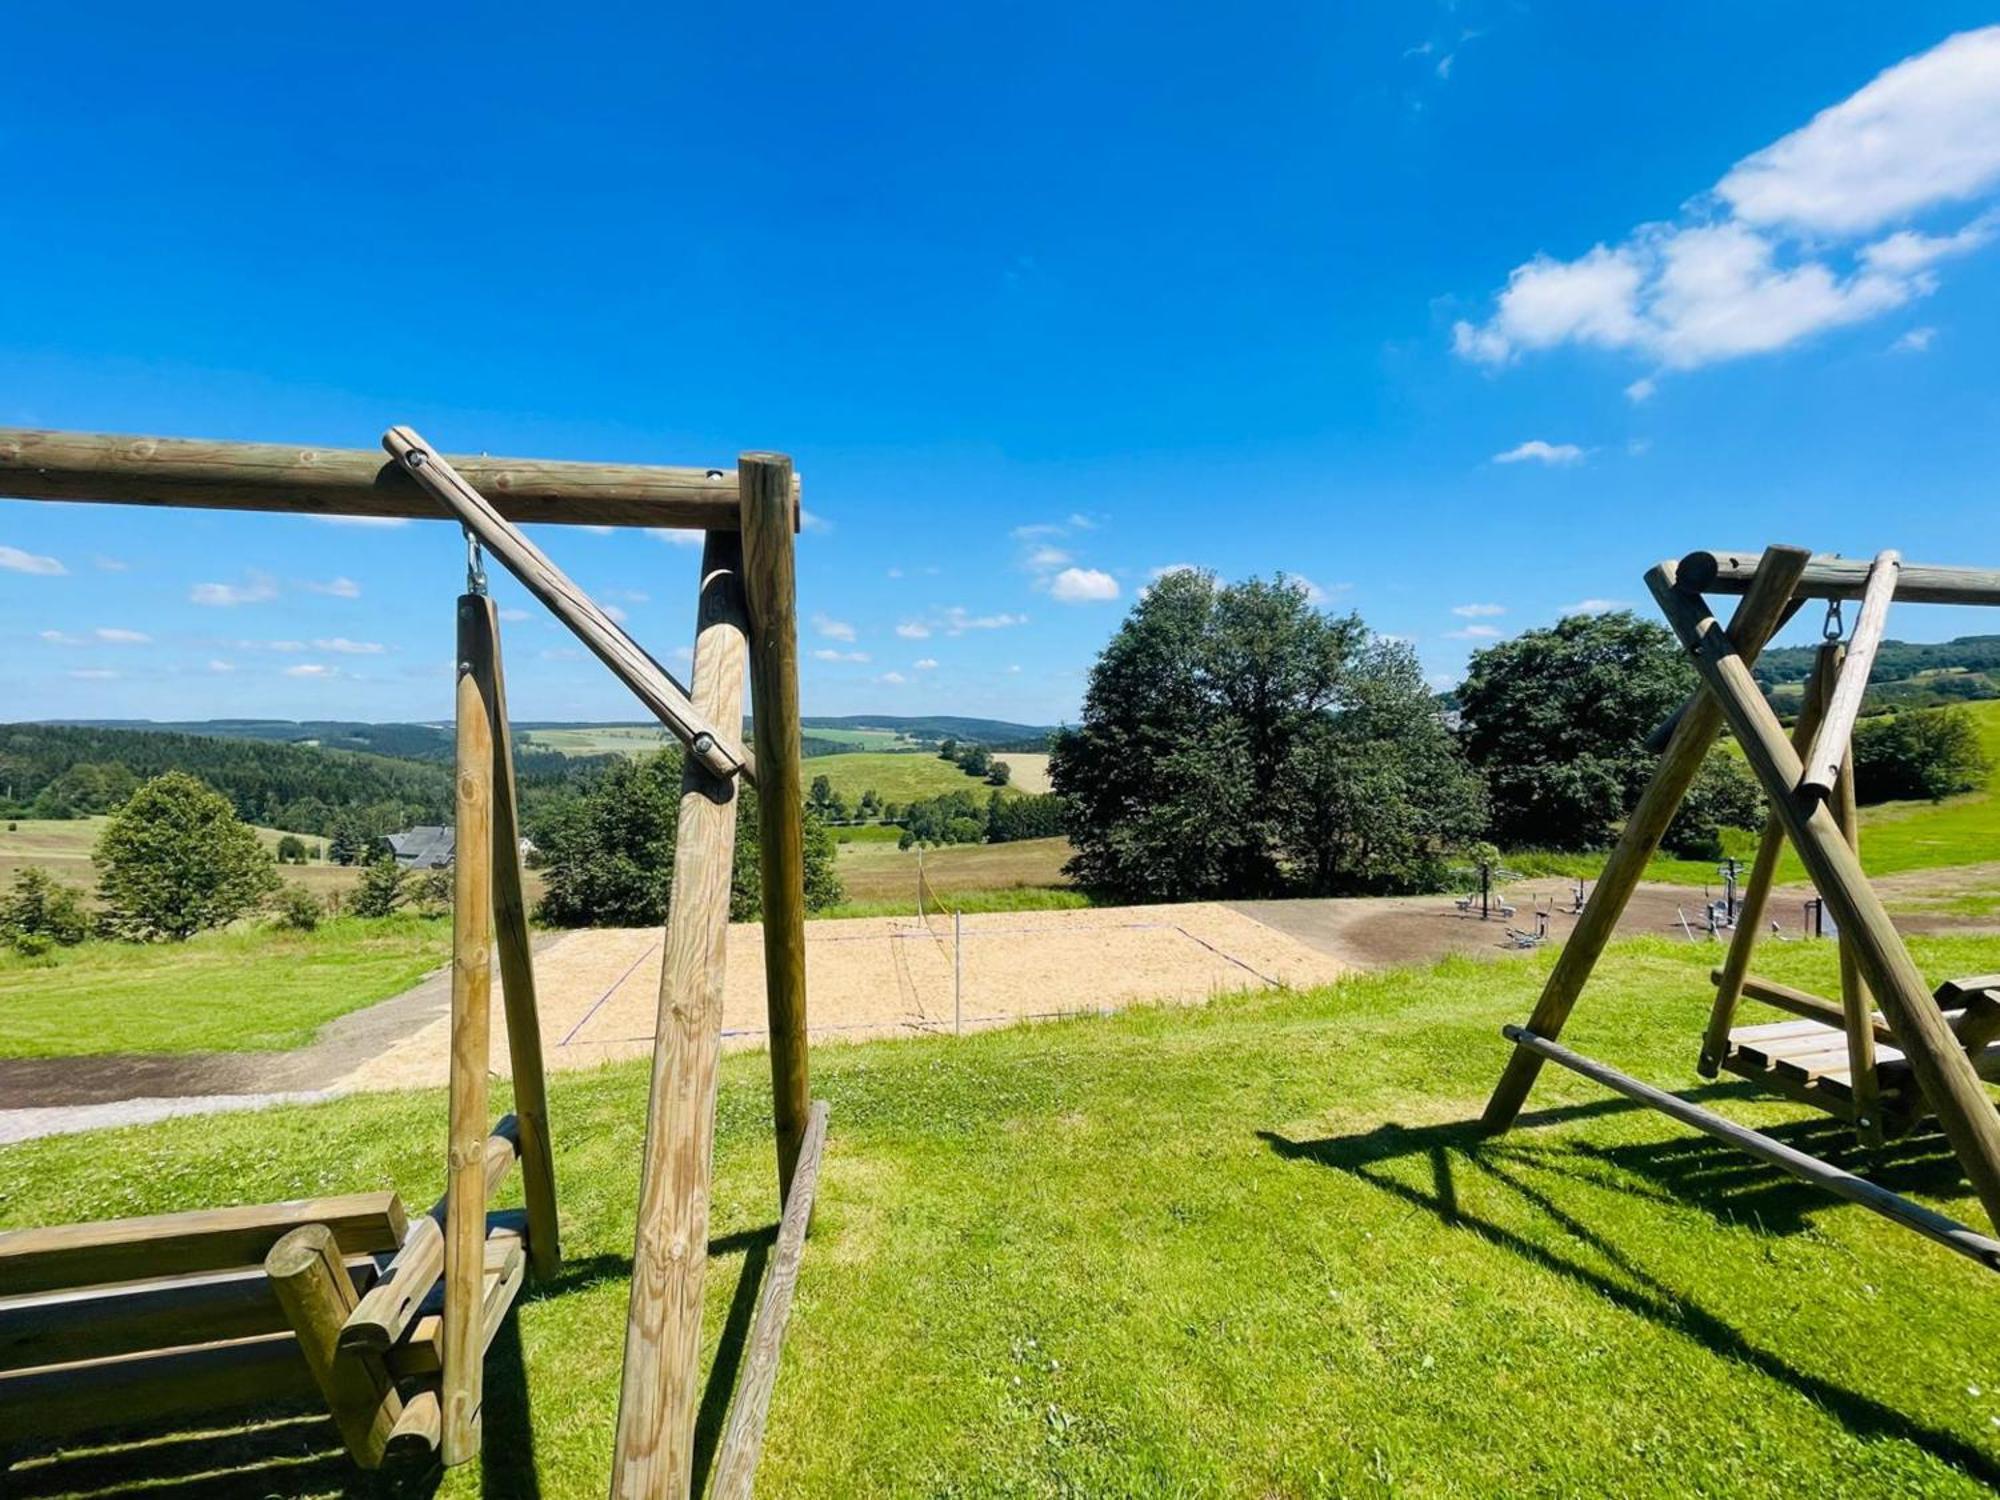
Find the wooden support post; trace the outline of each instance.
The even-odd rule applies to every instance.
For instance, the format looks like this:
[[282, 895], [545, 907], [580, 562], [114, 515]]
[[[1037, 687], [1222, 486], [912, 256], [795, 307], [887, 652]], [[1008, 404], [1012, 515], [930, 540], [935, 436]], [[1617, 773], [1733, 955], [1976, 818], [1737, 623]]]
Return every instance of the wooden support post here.
[[1853, 941], [1861, 972], [1880, 999], [1899, 1046], [1992, 1222], [2000, 1225], [2000, 1118], [1977, 1073], [1961, 1048], [1826, 805], [1796, 792], [1804, 768], [1752, 677], [1747, 662], [1701, 598], [1676, 589], [1669, 568], [1649, 573], [1647, 582], [1686, 647], [1775, 806], [1824, 900]]
[[[696, 1409], [729, 895], [735, 839], [736, 787], [691, 756], [685, 760], [671, 895], [666, 927], [656, 1038], [611, 1486], [613, 1500], [684, 1500], [690, 1493]], [[710, 532], [704, 552], [693, 682], [694, 703], [713, 722], [740, 724], [748, 632], [740, 582], [741, 550], [737, 534]]]
[[768, 1026], [780, 1202], [787, 1200], [810, 1109], [804, 927], [804, 796], [798, 675], [798, 636], [791, 498], [793, 491], [791, 461], [782, 455], [746, 453], [738, 461], [746, 596], [751, 628], [751, 693], [759, 787], [759, 817]]
[[796, 1171], [786, 1197], [777, 1240], [745, 1348], [744, 1360], [709, 1490], [709, 1500], [750, 1500], [796, 1281], [799, 1273], [825, 1141], [827, 1106], [822, 1102], [810, 1106], [808, 1131], [802, 1142]]
[[[1719, 979], [1697, 1068], [1705, 1077], [1716, 1078], [1728, 1046], [1728, 1039], [1784, 847], [1783, 822], [1774, 809], [1768, 815], [1741, 901], [1728, 952]], [[1794, 746], [1802, 750], [1816, 730], [1833, 677], [1838, 671], [1840, 645], [1828, 641], [1819, 650], [1807, 682], [1793, 736]]]
[[[1660, 841], [1719, 732], [1721, 716], [1711, 699], [1703, 695], [1681, 716], [1658, 767], [1627, 822], [1583, 913], [1558, 958], [1528, 1023], [1529, 1030], [1552, 1041], [1559, 1033]], [[1778, 625], [1808, 555], [1802, 548], [1775, 548], [1765, 554], [1765, 566], [1756, 586], [1746, 595], [1732, 622], [1752, 657]], [[1516, 1047], [1482, 1115], [1482, 1128], [1495, 1134], [1511, 1126], [1542, 1066], [1543, 1058], [1531, 1049]]]
[[493, 774], [492, 843], [494, 911], [528, 1230], [528, 1255], [536, 1278], [549, 1279], [560, 1269], [560, 1248], [543, 1053], [521, 863], [518, 809], [496, 607], [490, 597], [468, 595], [461, 599], [461, 616], [470, 626], [468, 659], [492, 715]]
[[268, 1253], [264, 1266], [273, 1291], [296, 1333], [299, 1348], [356, 1464], [369, 1471], [379, 1467], [389, 1438], [402, 1414], [402, 1404], [381, 1360], [372, 1354], [341, 1351], [337, 1336], [359, 1297], [332, 1230], [315, 1223], [288, 1232]]
[[1803, 755], [1805, 770], [1799, 789], [1803, 794], [1824, 798], [1834, 796], [1837, 777], [1850, 758], [1851, 740], [1884, 633], [1888, 611], [1896, 588], [1901, 561], [1897, 551], [1880, 552], [1868, 572], [1860, 609], [1837, 681], [1829, 689], [1820, 724]]
[[[1876, 1005], [1859, 965], [1854, 939], [1843, 924], [1838, 935], [1840, 990], [1847, 1040], [1851, 1095], [1857, 1132], [1866, 1145], [1880, 1145], [1885, 1138], [1880, 1113], [1873, 1020]], [[1858, 856], [1860, 835], [1853, 767], [1845, 742], [1832, 753], [1837, 767], [1834, 778], [1832, 807], [1837, 825], [1849, 848]], [[1801, 796], [1815, 795], [1802, 786]], [[1834, 711], [1830, 693], [1827, 714]]]
[[453, 947], [450, 1028], [448, 1195], [445, 1225], [441, 1457], [447, 1466], [468, 1462], [479, 1451], [483, 1362], [480, 1310], [486, 1219], [485, 1178], [493, 912], [492, 853], [493, 713], [476, 666], [487, 601], [465, 594], [458, 606], [456, 789]]

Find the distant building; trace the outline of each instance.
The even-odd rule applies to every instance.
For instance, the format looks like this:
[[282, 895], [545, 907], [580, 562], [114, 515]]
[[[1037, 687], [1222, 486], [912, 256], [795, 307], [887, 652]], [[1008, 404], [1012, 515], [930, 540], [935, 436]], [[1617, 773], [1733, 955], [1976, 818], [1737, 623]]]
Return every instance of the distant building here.
[[386, 837], [398, 865], [410, 869], [426, 869], [447, 868], [452, 864], [455, 850], [455, 830], [451, 827], [419, 826]]

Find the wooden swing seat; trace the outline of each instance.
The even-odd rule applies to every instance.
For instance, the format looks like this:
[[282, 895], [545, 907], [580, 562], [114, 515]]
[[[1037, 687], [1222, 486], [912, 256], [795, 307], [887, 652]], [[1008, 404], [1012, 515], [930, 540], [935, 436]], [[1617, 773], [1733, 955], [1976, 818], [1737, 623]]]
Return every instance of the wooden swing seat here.
[[[412, 1225], [396, 1193], [369, 1193], [0, 1232], [0, 1443], [37, 1442], [319, 1402], [344, 1415], [330, 1391], [363, 1391], [372, 1372], [398, 1398], [377, 1450], [354, 1456], [372, 1468], [386, 1455], [426, 1458], [438, 1448], [442, 1321], [442, 1204]], [[279, 1292], [281, 1244], [302, 1230], [327, 1232], [345, 1278], [346, 1318], [318, 1370], [306, 1344], [314, 1330], [299, 1326]], [[484, 1344], [490, 1345], [523, 1284], [527, 1259], [525, 1216], [509, 1211], [487, 1215], [482, 1308]], [[503, 1177], [519, 1153], [512, 1117], [499, 1121], [487, 1145], [488, 1182]]]

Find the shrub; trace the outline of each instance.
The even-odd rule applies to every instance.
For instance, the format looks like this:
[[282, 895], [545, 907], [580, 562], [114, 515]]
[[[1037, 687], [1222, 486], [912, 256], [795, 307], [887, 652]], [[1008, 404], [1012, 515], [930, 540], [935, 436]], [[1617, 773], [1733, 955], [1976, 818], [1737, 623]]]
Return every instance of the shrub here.
[[1720, 748], [1711, 751], [1662, 839], [1662, 847], [1671, 854], [1690, 859], [1720, 859], [1723, 854], [1722, 832], [1723, 828], [1752, 829], [1761, 827], [1765, 812], [1762, 789], [1743, 763]]
[[1979, 742], [1977, 725], [1964, 707], [1950, 707], [1900, 713], [1864, 722], [1856, 730], [1852, 747], [1857, 799], [1865, 804], [1897, 799], [1939, 799], [1983, 786], [1990, 768]]
[[111, 930], [131, 938], [183, 940], [201, 930], [224, 925], [252, 911], [278, 883], [271, 856], [225, 798], [198, 779], [183, 772], [168, 772], [142, 785], [107, 824], [92, 856], [100, 871], [100, 890]]
[[307, 861], [307, 847], [304, 841], [295, 835], [285, 834], [278, 842], [276, 849], [276, 858], [280, 864], [304, 865]]
[[272, 901], [273, 925], [284, 930], [310, 932], [317, 928], [324, 912], [322, 901], [303, 885], [295, 882], [288, 882], [280, 887]]
[[354, 915], [367, 918], [388, 917], [400, 906], [404, 897], [404, 872], [392, 856], [379, 855], [365, 866], [361, 883], [354, 893], [349, 908]]
[[412, 874], [407, 884], [407, 901], [424, 916], [435, 917], [449, 914], [453, 910], [455, 894], [453, 871], [448, 868], [435, 868]]
[[55, 880], [45, 871], [31, 866], [18, 872], [8, 895], [0, 903], [0, 939], [30, 957], [56, 946], [74, 946], [89, 936], [90, 920], [78, 891]]

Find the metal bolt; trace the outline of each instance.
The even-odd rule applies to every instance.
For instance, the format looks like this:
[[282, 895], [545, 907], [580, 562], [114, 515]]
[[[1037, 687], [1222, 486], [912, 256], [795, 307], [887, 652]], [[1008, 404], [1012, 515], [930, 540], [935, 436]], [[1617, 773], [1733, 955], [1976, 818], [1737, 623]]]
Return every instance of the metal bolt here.
[[698, 756], [706, 757], [715, 747], [715, 741], [713, 736], [707, 733], [700, 733], [693, 739], [691, 747]]
[[425, 452], [419, 449], [412, 449], [406, 455], [406, 462], [408, 466], [414, 469], [423, 467], [427, 459]]

